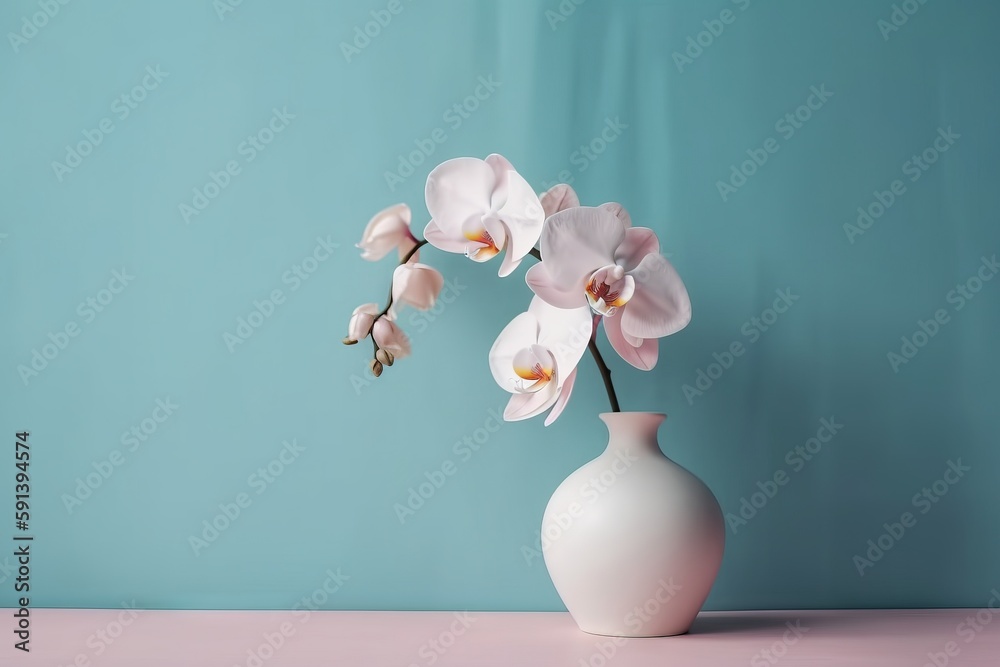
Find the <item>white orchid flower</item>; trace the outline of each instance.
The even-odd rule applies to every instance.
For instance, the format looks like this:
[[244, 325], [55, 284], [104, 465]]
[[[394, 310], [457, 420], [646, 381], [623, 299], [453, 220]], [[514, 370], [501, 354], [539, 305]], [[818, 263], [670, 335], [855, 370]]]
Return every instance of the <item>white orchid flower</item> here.
[[590, 341], [593, 329], [592, 315], [587, 307], [563, 309], [552, 306], [535, 296], [526, 312], [519, 315], [507, 325], [497, 338], [489, 354], [490, 367], [495, 379], [500, 386], [512, 394], [504, 413], [506, 421], [516, 421], [533, 417], [552, 407], [545, 421], [546, 426], [556, 420], [567, 404], [576, 378], [576, 368]]
[[658, 338], [672, 334], [684, 328], [691, 320], [691, 303], [685, 287], [673, 266], [659, 254], [659, 242], [652, 229], [632, 226], [627, 212], [619, 204], [606, 204], [600, 207], [576, 207], [557, 212], [547, 219], [540, 240], [541, 262], [527, 271], [526, 281], [537, 296], [559, 309], [588, 306], [602, 318], [609, 341], [622, 358], [637, 368], [648, 371], [656, 364], [658, 353]]
[[427, 179], [425, 194], [427, 208], [432, 218], [424, 230], [424, 237], [430, 244], [446, 252], [463, 253], [474, 261], [485, 262], [507, 249], [498, 274], [505, 277], [515, 270], [523, 258], [532, 250], [540, 235], [544, 218], [542, 205], [531, 187], [506, 159], [493, 153], [484, 160], [465, 157], [448, 160], [431, 171]]

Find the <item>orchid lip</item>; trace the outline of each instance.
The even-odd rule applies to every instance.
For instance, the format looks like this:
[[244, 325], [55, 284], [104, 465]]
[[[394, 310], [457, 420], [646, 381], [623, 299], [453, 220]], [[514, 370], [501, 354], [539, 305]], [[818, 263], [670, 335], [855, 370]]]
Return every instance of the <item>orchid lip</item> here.
[[511, 383], [519, 393], [536, 393], [555, 379], [556, 375], [555, 359], [550, 350], [536, 344], [522, 349], [512, 358], [512, 369], [517, 377], [511, 379]]
[[553, 380], [555, 375], [555, 368], [544, 368], [539, 362], [528, 368], [514, 366], [514, 371], [517, 377], [512, 379], [513, 386], [521, 393], [534, 393], [540, 390], [547, 384]]
[[585, 287], [585, 292], [589, 305], [594, 312], [603, 316], [613, 316], [618, 309], [626, 305], [634, 293], [635, 288], [634, 279], [626, 275], [624, 269], [616, 264], [597, 270], [592, 274]]
[[471, 228], [467, 226], [463, 230], [463, 236], [472, 243], [466, 245], [465, 255], [474, 261], [482, 262], [492, 258], [499, 254], [501, 250], [493, 236], [489, 232], [484, 224]]
[[474, 261], [481, 262], [491, 259], [501, 252], [490, 237], [488, 241], [480, 241], [476, 238], [477, 244], [471, 244], [467, 245], [465, 255]]

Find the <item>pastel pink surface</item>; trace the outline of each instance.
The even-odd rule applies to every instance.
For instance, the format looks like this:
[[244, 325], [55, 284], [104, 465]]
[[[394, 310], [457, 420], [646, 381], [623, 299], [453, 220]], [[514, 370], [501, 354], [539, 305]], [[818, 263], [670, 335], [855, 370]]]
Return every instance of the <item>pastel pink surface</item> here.
[[[302, 612], [142, 611], [109, 645], [96, 638], [99, 630], [116, 635], [120, 610], [32, 610], [31, 653], [13, 650], [9, 633], [0, 652], [0, 665], [55, 667], [146, 667], [259, 665], [268, 667], [329, 666], [341, 667], [478, 666], [601, 667], [736, 665], [921, 667], [933, 663], [928, 654], [938, 654], [939, 664], [988, 666], [1000, 665], [1000, 621], [978, 625], [980, 632], [958, 634], [959, 626], [970, 617], [994, 620], [991, 610], [911, 610], [702, 612], [690, 634], [671, 638], [618, 640], [581, 633], [566, 613], [470, 613], [464, 625], [451, 612]], [[282, 646], [255, 662], [248, 651], [258, 651], [268, 634], [280, 633], [283, 624], [292, 629]], [[451, 627], [468, 629], [449, 642]], [[788, 631], [798, 623], [800, 638]], [[4, 610], [9, 628], [13, 610]], [[430, 641], [437, 641], [441, 651], [431, 648]], [[762, 651], [775, 650], [770, 659]]]

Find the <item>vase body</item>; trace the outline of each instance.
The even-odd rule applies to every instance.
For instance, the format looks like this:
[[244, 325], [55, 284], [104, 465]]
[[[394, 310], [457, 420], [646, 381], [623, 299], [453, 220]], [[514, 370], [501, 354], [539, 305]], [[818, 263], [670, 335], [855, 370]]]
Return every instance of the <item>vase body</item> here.
[[707, 486], [691, 473], [664, 456], [657, 441], [657, 430], [666, 415], [651, 413], [619, 413], [600, 414], [609, 431], [609, 445], [601, 455], [575, 471], [557, 489], [546, 507], [542, 527], [543, 558], [556, 589], [580, 629], [591, 634], [628, 637], [668, 636], [686, 633], [706, 600], [722, 560], [726, 529], [719, 504]]

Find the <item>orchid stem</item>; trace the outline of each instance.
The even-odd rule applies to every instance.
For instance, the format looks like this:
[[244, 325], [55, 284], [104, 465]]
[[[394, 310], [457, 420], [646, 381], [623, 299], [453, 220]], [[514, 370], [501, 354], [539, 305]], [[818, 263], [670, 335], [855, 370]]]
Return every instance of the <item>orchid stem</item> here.
[[620, 412], [621, 410], [611, 378], [611, 372], [604, 360], [596, 344], [596, 338], [591, 338], [588, 347], [597, 365], [608, 394], [612, 412]]
[[[588, 344], [588, 348], [592, 355], [598, 368], [606, 389], [611, 407], [612, 412], [621, 412], [620, 406], [618, 400], [611, 377], [611, 371], [605, 362], [596, 342], [596, 324], [594, 331]], [[541, 260], [540, 250], [533, 248], [529, 252], [529, 254], [539, 260]]]
[[[403, 265], [407, 263], [417, 251], [420, 248], [428, 243], [427, 239], [422, 239], [417, 241], [414, 247], [401, 258], [399, 265]], [[388, 313], [393, 303], [393, 293], [392, 284], [390, 280], [390, 287], [387, 302], [385, 308], [373, 319], [377, 320]]]

